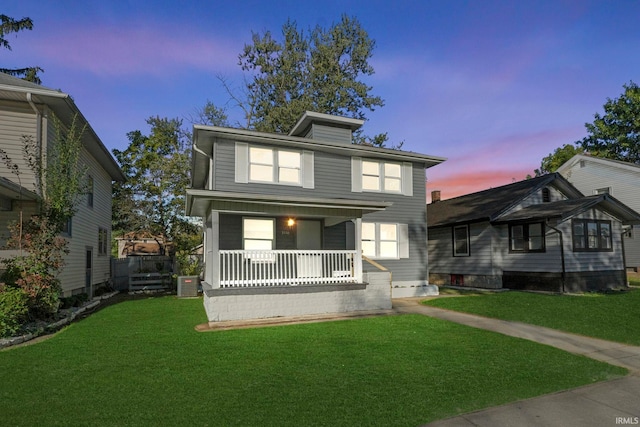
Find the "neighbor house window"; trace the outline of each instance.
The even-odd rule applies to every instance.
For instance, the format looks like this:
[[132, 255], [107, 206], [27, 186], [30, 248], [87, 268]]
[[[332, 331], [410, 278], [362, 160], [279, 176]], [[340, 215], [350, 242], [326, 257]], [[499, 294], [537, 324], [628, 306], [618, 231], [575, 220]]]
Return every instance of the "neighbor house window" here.
[[310, 151], [298, 151], [251, 145], [237, 142], [235, 146], [235, 182], [246, 183], [250, 182], [300, 186], [304, 188], [314, 188], [314, 154]]
[[100, 227], [98, 233], [98, 254], [101, 255], [105, 255], [107, 254], [108, 242], [108, 233], [106, 228], [104, 228]]
[[390, 162], [352, 157], [352, 192], [380, 192], [401, 194], [411, 196], [412, 194], [412, 164], [408, 162], [401, 163], [397, 162]]
[[545, 228], [543, 223], [532, 223], [528, 224], [509, 225], [510, 247], [510, 252], [543, 252], [545, 249], [545, 243], [544, 234]]
[[573, 247], [574, 251], [612, 251], [612, 245], [611, 222], [603, 220], [574, 219], [572, 222], [573, 230]]
[[87, 206], [89, 207], [93, 207], [94, 201], [94, 181], [92, 177], [88, 175], [87, 184]]
[[270, 250], [274, 249], [275, 221], [273, 218], [268, 218], [264, 219], [260, 218], [243, 218], [243, 248], [246, 250]]
[[72, 236], [72, 218], [69, 218], [63, 223], [61, 233], [63, 236], [70, 237]]
[[383, 259], [409, 258], [408, 235], [408, 226], [405, 224], [381, 223], [375, 223], [363, 222], [361, 232], [362, 254], [370, 258]]
[[470, 256], [470, 250], [469, 229], [467, 225], [453, 227], [453, 256]]
[[607, 194], [611, 194], [610, 189], [609, 187], [605, 187], [603, 188], [595, 189], [594, 192], [595, 195]]

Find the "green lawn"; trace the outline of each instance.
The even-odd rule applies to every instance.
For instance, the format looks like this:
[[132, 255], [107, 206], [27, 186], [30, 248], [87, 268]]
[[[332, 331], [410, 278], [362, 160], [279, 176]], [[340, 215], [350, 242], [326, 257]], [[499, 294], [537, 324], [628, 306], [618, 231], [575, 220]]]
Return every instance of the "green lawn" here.
[[194, 326], [205, 321], [201, 300], [166, 297], [124, 302], [106, 308], [43, 342], [0, 352], [0, 399], [2, 411], [0, 424], [20, 426], [88, 425], [208, 425], [223, 426], [392, 425], [413, 426], [472, 410], [624, 375], [627, 371], [549, 347], [418, 315], [407, 315], [263, 328], [197, 333]]
[[640, 289], [633, 288], [628, 292], [604, 293], [605, 294], [591, 293], [580, 295], [552, 295], [509, 291], [511, 292], [489, 293], [480, 295], [433, 299], [422, 303], [432, 306], [506, 320], [518, 321], [599, 338], [636, 345], [640, 345]]

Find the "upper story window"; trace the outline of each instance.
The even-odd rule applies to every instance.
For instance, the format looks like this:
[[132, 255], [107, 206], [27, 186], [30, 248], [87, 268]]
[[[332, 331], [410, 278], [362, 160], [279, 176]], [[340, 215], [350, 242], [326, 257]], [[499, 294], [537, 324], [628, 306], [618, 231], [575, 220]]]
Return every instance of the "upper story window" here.
[[92, 176], [88, 176], [87, 179], [87, 206], [89, 207], [93, 207], [94, 201], [94, 181]]
[[509, 249], [512, 252], [545, 252], [545, 239], [544, 232], [545, 228], [543, 223], [531, 223], [529, 224], [525, 224], [509, 225], [510, 246]]
[[470, 249], [469, 228], [466, 224], [462, 226], [455, 226], [453, 229], [453, 256], [470, 256]]
[[313, 152], [288, 150], [272, 147], [253, 145], [238, 142], [235, 146], [235, 181], [241, 183], [247, 183], [251, 182], [298, 186], [305, 188], [314, 188], [314, 159]]
[[611, 194], [610, 187], [605, 187], [603, 188], [595, 189], [594, 192], [595, 195], [607, 194]]
[[400, 163], [352, 157], [352, 192], [377, 192], [394, 193], [412, 196], [412, 164], [408, 162]]
[[288, 184], [299, 185], [301, 176], [301, 153], [276, 149], [255, 147], [249, 147], [249, 181], [266, 182]]
[[612, 251], [611, 221], [583, 219], [574, 219], [572, 222], [573, 236], [573, 251]]

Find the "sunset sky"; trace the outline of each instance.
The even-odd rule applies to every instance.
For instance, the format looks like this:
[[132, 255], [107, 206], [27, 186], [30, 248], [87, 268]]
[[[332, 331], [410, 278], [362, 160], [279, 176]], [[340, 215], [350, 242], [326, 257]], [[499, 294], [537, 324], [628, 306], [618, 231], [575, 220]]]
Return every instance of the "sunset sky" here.
[[[608, 97], [617, 98], [628, 81], [640, 82], [640, 2], [634, 0], [598, 1], [492, 1], [430, 0], [400, 1], [279, 1], [128, 1], [24, 0], [3, 2], [0, 13], [14, 18], [31, 17], [35, 29], [6, 36], [13, 50], [0, 49], [0, 66], [8, 68], [37, 65], [43, 68], [43, 85], [69, 93], [109, 150], [128, 146], [127, 132], [138, 129], [147, 134], [146, 117], [157, 116], [190, 120], [196, 110], [209, 100], [222, 107], [230, 100], [216, 76], [222, 76], [234, 87], [240, 87], [243, 76], [236, 59], [253, 32], [270, 31], [277, 35], [288, 18], [304, 29], [319, 25], [327, 28], [345, 14], [356, 17], [376, 44], [371, 62], [376, 73], [365, 80], [385, 102], [385, 106], [367, 114], [366, 135], [388, 132], [391, 142], [404, 141], [403, 149], [448, 158], [446, 162], [427, 171], [428, 191], [441, 190], [443, 199], [521, 180], [538, 168], [543, 157], [562, 145], [585, 137], [584, 122], [591, 122]], [[241, 120], [240, 110], [229, 110], [231, 121]]]

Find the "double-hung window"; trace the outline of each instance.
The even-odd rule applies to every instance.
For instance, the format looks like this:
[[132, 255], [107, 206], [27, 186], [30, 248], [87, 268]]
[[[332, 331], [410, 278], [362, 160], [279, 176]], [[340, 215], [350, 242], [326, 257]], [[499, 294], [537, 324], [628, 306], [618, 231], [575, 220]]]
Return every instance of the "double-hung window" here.
[[538, 223], [518, 224], [514, 224], [509, 226], [510, 245], [509, 250], [512, 252], [545, 252], [545, 238], [544, 236], [545, 228], [543, 223], [537, 222]]
[[266, 182], [284, 184], [299, 185], [301, 176], [301, 153], [299, 152], [281, 150], [277, 149], [256, 147], [249, 147], [249, 181], [258, 182]]
[[355, 156], [352, 160], [352, 192], [375, 192], [394, 193], [412, 196], [412, 164], [408, 162], [401, 163], [369, 159], [363, 159]]
[[469, 228], [466, 224], [461, 226], [455, 226], [453, 229], [453, 256], [470, 256], [470, 251]]
[[408, 258], [408, 227], [404, 224], [363, 222], [361, 232], [362, 254], [370, 258], [383, 259]]
[[98, 254], [101, 255], [105, 255], [107, 254], [108, 242], [108, 232], [106, 228], [100, 227], [99, 226], [98, 235]]
[[246, 250], [272, 250], [274, 247], [275, 225], [275, 220], [272, 218], [243, 218], [243, 248]]
[[257, 145], [253, 145], [237, 142], [235, 146], [235, 182], [242, 183], [252, 182], [296, 186], [307, 188], [314, 188], [314, 157], [313, 152], [304, 150], [300, 151]]
[[572, 220], [573, 237], [573, 251], [612, 251], [612, 245], [611, 222], [603, 220], [579, 219]]

